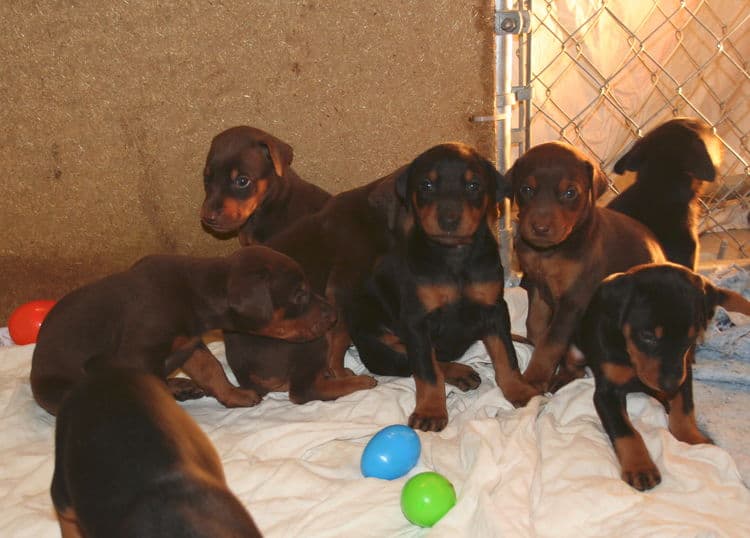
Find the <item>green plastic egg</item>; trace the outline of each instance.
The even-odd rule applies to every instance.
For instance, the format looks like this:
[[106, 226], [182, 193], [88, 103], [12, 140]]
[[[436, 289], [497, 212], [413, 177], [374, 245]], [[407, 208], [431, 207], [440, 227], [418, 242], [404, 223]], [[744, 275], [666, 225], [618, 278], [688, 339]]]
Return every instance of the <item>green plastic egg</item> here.
[[431, 527], [445, 515], [456, 504], [456, 496], [454, 487], [445, 477], [435, 472], [424, 472], [411, 477], [404, 486], [401, 496], [401, 508], [406, 518], [412, 523], [421, 527]]

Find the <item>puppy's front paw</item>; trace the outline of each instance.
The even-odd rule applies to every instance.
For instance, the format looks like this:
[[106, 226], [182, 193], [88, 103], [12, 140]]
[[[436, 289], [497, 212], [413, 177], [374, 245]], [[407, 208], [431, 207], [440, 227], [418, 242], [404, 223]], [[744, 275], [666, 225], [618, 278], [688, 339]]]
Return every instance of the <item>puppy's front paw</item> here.
[[527, 369], [523, 374], [523, 378], [526, 383], [541, 393], [547, 392], [553, 372], [547, 368], [537, 363], [536, 364], [532, 361]]
[[220, 401], [226, 408], [249, 407], [254, 406], [261, 402], [262, 398], [258, 393], [251, 389], [245, 389], [235, 388], [220, 397], [216, 395], [216, 399]]
[[657, 467], [650, 460], [639, 465], [632, 465], [628, 467], [623, 467], [621, 475], [622, 479], [637, 490], [644, 491], [651, 489], [661, 482], [661, 476]]
[[419, 413], [416, 411], [409, 417], [408, 425], [414, 429], [418, 429], [424, 431], [436, 431], [434, 432], [442, 431], [447, 426], [448, 420], [447, 412], [446, 414], [427, 415]]
[[498, 384], [503, 392], [504, 397], [514, 405], [514, 407], [524, 407], [532, 397], [539, 395], [543, 393], [538, 389], [520, 379], [513, 379]]
[[177, 402], [178, 401], [184, 401], [202, 398], [202, 397], [206, 396], [206, 392], [192, 380], [188, 378], [178, 377], [173, 377], [166, 380], [168, 388]]
[[459, 363], [440, 363], [440, 367], [443, 371], [446, 382], [458, 388], [464, 392], [475, 389], [481, 384], [481, 377], [474, 369], [467, 365]]
[[670, 424], [670, 429], [675, 437], [680, 441], [693, 445], [698, 444], [713, 444], [712, 440], [701, 432], [696, 426], [690, 427], [674, 428]]

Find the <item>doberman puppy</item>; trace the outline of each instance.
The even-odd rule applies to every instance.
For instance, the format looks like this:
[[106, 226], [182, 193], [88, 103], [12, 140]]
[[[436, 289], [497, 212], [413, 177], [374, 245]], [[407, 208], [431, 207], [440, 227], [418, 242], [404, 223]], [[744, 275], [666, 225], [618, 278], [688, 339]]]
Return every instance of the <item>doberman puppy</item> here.
[[[265, 244], [298, 260], [310, 279], [313, 289], [324, 294], [337, 311], [337, 321], [324, 338], [302, 344], [296, 344], [224, 331], [227, 360], [241, 385], [263, 394], [269, 391], [288, 391], [291, 402], [302, 403], [313, 400], [332, 400], [358, 390], [368, 389], [376, 385], [376, 380], [368, 375], [355, 376], [344, 368], [344, 356], [351, 341], [346, 323], [341, 311], [351, 300], [352, 293], [369, 274], [378, 257], [389, 249], [400, 230], [408, 226], [408, 218], [399, 213], [395, 190], [395, 178], [399, 171], [363, 186], [334, 196], [320, 212], [301, 218], [286, 230], [271, 239]], [[293, 372], [289, 371], [291, 365], [301, 365]]]
[[316, 186], [301, 179], [290, 166], [293, 158], [293, 150], [291, 146], [264, 131], [248, 126], [238, 126], [223, 131], [213, 139], [208, 153], [204, 170], [205, 199], [200, 212], [203, 226], [220, 237], [237, 233], [241, 244], [262, 243], [302, 216], [318, 211], [330, 199], [330, 194]]
[[113, 538], [120, 537], [159, 538], [173, 536], [216, 538], [253, 538], [261, 535], [247, 511], [227, 487], [221, 462], [211, 442], [196, 423], [174, 400], [161, 379], [141, 371], [129, 370], [94, 372], [72, 390], [62, 403], [56, 422], [55, 463], [51, 492], [63, 537]]
[[55, 414], [66, 392], [85, 377], [85, 369], [93, 363], [140, 369], [163, 378], [181, 367], [199, 387], [228, 407], [255, 405], [261, 398], [251, 390], [239, 389], [229, 383], [218, 361], [207, 352], [192, 353], [202, 348], [201, 335], [208, 330], [225, 329], [296, 341], [306, 341], [320, 337], [335, 320], [333, 310], [320, 296], [313, 294], [300, 266], [288, 257], [263, 246], [244, 247], [227, 258], [197, 258], [185, 256], [147, 256], [129, 269], [80, 288], [63, 297], [52, 309], [41, 326], [31, 365], [31, 386], [36, 402], [51, 414]]
[[435, 146], [417, 157], [397, 180], [397, 193], [413, 217], [413, 224], [403, 240], [379, 261], [361, 293], [347, 310], [352, 338], [366, 367], [377, 375], [414, 376], [416, 387], [416, 407], [409, 419], [409, 426], [426, 431], [441, 431], [448, 423], [444, 384], [445, 380], [463, 390], [475, 389], [480, 383], [479, 375], [469, 366], [454, 362], [477, 340], [483, 340], [494, 366], [496, 381], [507, 399], [517, 405], [524, 404], [538, 392], [522, 380], [511, 339], [508, 307], [503, 298], [503, 269], [500, 263], [497, 241], [493, 232], [497, 223], [497, 200], [509, 194], [505, 181], [493, 165], [468, 146], [454, 143]]
[[626, 395], [632, 392], [644, 392], [664, 402], [669, 414], [669, 429], [678, 440], [692, 444], [712, 442], [697, 429], [694, 413], [691, 351], [712, 317], [716, 306], [720, 305], [729, 310], [750, 314], [750, 303], [739, 294], [716, 287], [707, 280], [679, 265], [670, 263], [641, 265], [611, 276], [599, 286], [581, 322], [576, 341], [595, 377], [594, 403], [605, 430], [612, 443], [621, 466], [623, 480], [638, 490], [651, 489], [660, 482], [661, 476], [642, 439], [629, 420], [626, 408]]
[[721, 155], [720, 142], [708, 124], [696, 118], [676, 118], [658, 126], [636, 142], [630, 150], [618, 160], [613, 169], [619, 175], [631, 170], [637, 173], [635, 182], [609, 203], [608, 207], [636, 219], [648, 227], [658, 239], [668, 260], [695, 270], [698, 254], [697, 222], [699, 209], [698, 198], [706, 181], [714, 182]]
[[512, 180], [514, 197], [519, 207], [519, 227], [515, 245], [526, 288], [529, 294], [529, 311], [527, 319], [527, 336], [535, 345], [530, 363], [524, 374], [525, 379], [540, 390], [547, 390], [568, 380], [561, 376], [552, 382], [556, 367], [568, 351], [574, 331], [597, 285], [607, 276], [639, 264], [666, 261], [655, 236], [643, 225], [623, 214], [594, 205], [598, 196], [606, 187], [606, 180], [597, 165], [575, 147], [559, 142], [551, 142], [534, 146], [519, 158], [508, 173]]

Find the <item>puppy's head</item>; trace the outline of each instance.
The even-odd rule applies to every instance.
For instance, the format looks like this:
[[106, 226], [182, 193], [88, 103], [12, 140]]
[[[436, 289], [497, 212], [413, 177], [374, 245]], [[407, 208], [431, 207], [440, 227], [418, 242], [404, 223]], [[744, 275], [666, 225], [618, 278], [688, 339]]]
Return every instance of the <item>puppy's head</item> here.
[[396, 180], [396, 191], [403, 204], [407, 206], [414, 220], [414, 225], [422, 229], [430, 240], [446, 246], [458, 246], [472, 243], [474, 236], [481, 225], [489, 219], [496, 219], [496, 200], [508, 194], [504, 179], [491, 162], [481, 156], [470, 146], [457, 143], [449, 143], [436, 146], [419, 155]]
[[720, 301], [721, 291], [702, 277], [679, 265], [669, 263], [637, 266], [627, 272], [615, 275], [604, 281], [598, 293], [605, 297], [608, 312], [600, 314], [616, 316], [624, 347], [632, 366], [641, 382], [653, 390], [672, 396], [686, 380], [688, 352], [704, 331]]
[[549, 248], [564, 242], [580, 223], [584, 222], [594, 208], [595, 200], [606, 190], [607, 181], [599, 166], [583, 153], [572, 146], [557, 141], [534, 146], [516, 161], [506, 175], [511, 179], [513, 194], [519, 208], [519, 231], [522, 238], [531, 245], [538, 248]]
[[204, 180], [205, 198], [200, 211], [202, 224], [209, 230], [221, 235], [235, 233], [262, 204], [273, 196], [276, 187], [285, 174], [293, 159], [293, 150], [289, 145], [261, 130], [245, 126], [239, 126], [225, 130], [213, 139], [208, 153], [204, 170]]
[[615, 174], [623, 174], [627, 171], [638, 172], [639, 180], [653, 176], [661, 182], [667, 182], [671, 180], [684, 181], [714, 181], [716, 176], [716, 169], [720, 166], [722, 155], [721, 142], [708, 124], [696, 118], [687, 118], [683, 117], [670, 120], [658, 126], [636, 142], [627, 153], [618, 160], [614, 167]]
[[322, 297], [312, 292], [308, 281], [298, 263], [285, 255], [264, 246], [250, 246], [242, 248], [230, 256], [227, 283], [228, 314], [231, 321], [233, 330], [296, 342], [308, 341], [322, 336], [336, 320], [335, 311]]

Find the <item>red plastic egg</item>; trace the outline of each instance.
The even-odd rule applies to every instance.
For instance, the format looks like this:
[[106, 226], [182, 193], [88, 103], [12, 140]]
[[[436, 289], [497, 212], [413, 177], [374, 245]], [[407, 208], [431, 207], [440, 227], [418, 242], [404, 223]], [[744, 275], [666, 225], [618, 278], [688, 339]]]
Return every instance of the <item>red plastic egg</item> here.
[[56, 302], [52, 300], [38, 300], [26, 303], [15, 309], [11, 314], [8, 321], [8, 329], [13, 342], [18, 345], [24, 345], [36, 342], [37, 336], [44, 319]]

